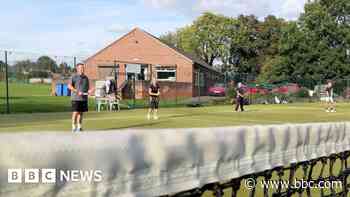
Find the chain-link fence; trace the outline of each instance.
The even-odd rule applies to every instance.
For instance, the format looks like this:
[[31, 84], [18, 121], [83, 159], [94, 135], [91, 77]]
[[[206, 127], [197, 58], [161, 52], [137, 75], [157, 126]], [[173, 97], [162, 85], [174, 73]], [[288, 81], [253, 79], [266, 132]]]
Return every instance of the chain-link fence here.
[[70, 76], [74, 71], [74, 65], [83, 59], [76, 57], [51, 55], [49, 54], [41, 54], [13, 51], [0, 51], [0, 99], [1, 97], [0, 113], [24, 113], [47, 112], [57, 112], [70, 110], [70, 102], [69, 97], [59, 97], [55, 96], [57, 82], [63, 78]]
[[261, 82], [256, 82], [256, 76], [251, 75], [244, 73], [225, 73], [225, 84], [227, 91], [227, 97], [231, 98], [235, 98], [237, 86], [238, 82], [241, 82], [245, 93], [246, 103], [253, 104], [280, 104], [296, 102], [321, 102], [325, 101], [327, 96], [326, 91], [326, 85], [329, 80], [332, 82], [333, 88], [333, 96], [336, 102], [348, 102], [350, 97], [350, 78], [338, 79], [332, 80], [332, 79], [322, 81], [308, 80], [300, 80], [296, 82], [285, 81], [277, 83]]
[[[90, 85], [95, 88], [95, 93], [89, 100], [89, 107], [91, 111], [97, 109], [97, 104], [98, 100], [96, 94], [105, 91], [106, 87], [104, 84], [108, 80], [113, 79], [117, 88], [116, 95], [120, 96], [120, 107], [128, 109], [137, 108], [147, 108], [149, 105], [149, 90], [151, 79], [155, 78], [160, 87], [160, 107], [193, 106], [199, 103], [209, 103], [213, 100], [225, 100], [226, 97], [222, 97], [208, 98], [212, 92], [208, 90], [217, 83], [223, 83], [223, 75], [213, 69], [199, 65], [178, 66], [177, 64], [167, 65], [144, 63], [136, 61], [132, 62], [110, 59], [94, 60], [94, 64], [90, 63], [88, 58], [82, 58], [71, 56], [64, 56], [13, 51], [0, 51], [0, 88], [0, 94], [1, 102], [0, 113], [24, 113], [47, 112], [66, 112], [70, 111], [70, 93], [68, 86], [71, 76], [75, 74], [74, 68], [78, 62], [82, 62], [86, 64], [85, 72], [90, 80]], [[102, 106], [102, 110], [108, 110], [108, 104]], [[220, 96], [225, 96], [225, 89], [219, 94], [224, 93]], [[102, 97], [109, 96], [105, 93]]]
[[[149, 89], [151, 78], [156, 79], [160, 87], [160, 107], [193, 106], [216, 104], [228, 104], [235, 98], [237, 82], [243, 82], [246, 95], [246, 101], [251, 104], [266, 104], [300, 102], [314, 102], [324, 100], [326, 81], [301, 80], [296, 83], [287, 81], [279, 83], [256, 82], [257, 76], [246, 73], [220, 73], [214, 69], [199, 65], [187, 66], [173, 64], [169, 65], [160, 65], [136, 61], [130, 62], [112, 59], [95, 59], [93, 64], [86, 58], [70, 56], [64, 56], [13, 51], [0, 51], [0, 113], [21, 113], [70, 111], [70, 92], [68, 88], [69, 79], [75, 73], [74, 68], [78, 62], [86, 62], [86, 74], [90, 79], [91, 85], [97, 89], [106, 89], [104, 85], [107, 80], [113, 79], [117, 88], [117, 93], [120, 97], [120, 107], [125, 109], [140, 108], [147, 108], [149, 104]], [[349, 101], [350, 96], [350, 78], [334, 80], [334, 95], [337, 102]], [[90, 110], [97, 109], [97, 97], [91, 97], [89, 101]], [[108, 110], [107, 103], [102, 110]], [[98, 90], [95, 92], [102, 92], [106, 90]], [[8, 75], [6, 79], [6, 67]], [[108, 96], [104, 93], [103, 97]]]
[[[112, 78], [116, 84], [118, 93], [122, 99], [122, 107], [135, 108], [147, 108], [149, 105], [149, 89], [152, 79], [156, 80], [160, 88], [159, 103], [160, 107], [170, 107], [190, 105], [201, 102], [209, 102], [207, 98], [210, 93], [208, 90], [216, 81], [215, 77], [211, 76], [213, 74], [199, 69], [194, 72], [180, 69], [175, 65], [162, 65], [142, 64], [118, 63], [111, 61], [104, 61], [103, 65], [98, 66], [98, 79], [93, 82], [96, 84], [102, 84], [96, 89], [101, 89], [106, 88], [102, 82]], [[106, 90], [102, 90], [103, 93]]]
[[7, 88], [6, 87], [6, 68], [5, 51], [2, 56], [1, 54], [0, 57], [0, 91], [0, 113], [5, 113], [6, 111], [7, 100], [5, 99], [7, 98], [6, 93]]

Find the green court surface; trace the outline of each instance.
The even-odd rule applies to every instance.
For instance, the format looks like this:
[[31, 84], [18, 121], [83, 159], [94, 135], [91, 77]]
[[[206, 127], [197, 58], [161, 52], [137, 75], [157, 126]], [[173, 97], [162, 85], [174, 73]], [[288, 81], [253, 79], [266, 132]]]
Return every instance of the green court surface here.
[[[98, 112], [92, 111], [87, 113], [84, 119], [84, 127], [86, 131], [92, 131], [99, 130], [104, 131], [131, 128], [197, 128], [218, 127], [244, 125], [271, 124], [300, 123], [350, 121], [350, 104], [344, 103], [337, 104], [337, 113], [326, 113], [321, 103], [295, 103], [294, 104], [278, 105], [254, 105], [246, 106], [247, 112], [233, 112], [232, 106], [227, 105], [192, 108], [188, 107], [178, 108], [164, 108], [160, 109], [160, 120], [146, 120], [147, 109], [123, 110], [119, 112]], [[54, 113], [35, 113], [31, 114], [27, 113], [21, 114], [0, 115], [0, 132], [36, 132], [53, 131], [70, 132], [71, 124], [71, 114], [68, 112], [56, 112]], [[238, 196], [243, 197], [249, 196], [249, 191], [242, 181]], [[259, 184], [256, 191], [256, 196], [263, 196], [263, 190]], [[316, 189], [312, 189], [312, 196], [321, 196], [320, 190]], [[321, 165], [319, 164], [314, 171], [315, 179], [320, 172]], [[335, 172], [339, 171], [340, 164], [338, 160], [333, 168]], [[298, 169], [297, 175], [299, 180], [303, 178], [302, 169]], [[212, 192], [206, 192], [202, 197], [213, 197]], [[224, 197], [232, 196], [229, 188], [225, 193]], [[329, 172], [326, 170], [322, 176], [328, 176]], [[285, 173], [284, 179], [287, 180], [289, 174]], [[273, 174], [274, 179], [277, 180], [277, 174]], [[326, 190], [326, 194], [330, 194], [330, 190]], [[339, 192], [341, 188], [335, 190]], [[270, 193], [276, 190], [270, 190]], [[306, 196], [305, 192], [302, 196]]]
[[[91, 111], [86, 114], [84, 120], [84, 128], [86, 131], [99, 130], [108, 130], [132, 128], [195, 128], [216, 127], [245, 125], [268, 124], [300, 123], [313, 122], [350, 121], [350, 104], [344, 103], [338, 104], [336, 113], [326, 113], [320, 103], [294, 103], [296, 104], [276, 105], [254, 105], [246, 106], [247, 112], [233, 112], [232, 107], [228, 105], [201, 107], [197, 108], [184, 107], [180, 108], [166, 108], [160, 109], [159, 116], [160, 120], [146, 120], [147, 109], [122, 110], [119, 112], [99, 112]], [[44, 113], [20, 114], [0, 115], [0, 132], [10, 132], [14, 131], [18, 132], [35, 131], [58, 131], [69, 132], [71, 125], [71, 114], [68, 112], [58, 112], [54, 113]]]

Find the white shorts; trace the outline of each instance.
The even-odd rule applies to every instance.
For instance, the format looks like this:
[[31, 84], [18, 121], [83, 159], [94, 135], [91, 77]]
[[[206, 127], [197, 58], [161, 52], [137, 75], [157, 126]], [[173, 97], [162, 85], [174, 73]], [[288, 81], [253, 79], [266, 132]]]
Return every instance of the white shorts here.
[[326, 102], [329, 103], [334, 103], [334, 101], [333, 97], [326, 97]]

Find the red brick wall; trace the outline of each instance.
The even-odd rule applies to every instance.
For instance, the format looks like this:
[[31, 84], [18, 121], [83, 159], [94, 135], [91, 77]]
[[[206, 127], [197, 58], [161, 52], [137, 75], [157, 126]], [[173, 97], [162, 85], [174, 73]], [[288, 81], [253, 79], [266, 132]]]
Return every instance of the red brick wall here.
[[99, 79], [99, 71], [97, 67], [99, 65], [114, 65], [114, 61], [117, 60], [117, 64], [121, 65], [127, 62], [134, 63], [148, 64], [157, 65], [177, 65], [177, 76], [178, 82], [183, 82], [192, 83], [192, 73], [193, 65], [192, 61], [183, 56], [143, 31], [139, 29], [134, 29], [133, 31], [121, 38], [117, 41], [87, 60], [86, 63], [86, 74], [92, 79]]
[[[192, 84], [190, 83], [178, 82], [179, 83], [172, 82], [168, 82], [160, 81], [162, 82], [158, 82], [158, 83], [160, 87], [160, 97], [162, 100], [179, 98], [188, 97], [192, 97]], [[136, 81], [135, 88], [136, 86], [136, 99], [140, 99], [148, 97], [148, 89], [150, 85], [150, 82], [144, 81]]]

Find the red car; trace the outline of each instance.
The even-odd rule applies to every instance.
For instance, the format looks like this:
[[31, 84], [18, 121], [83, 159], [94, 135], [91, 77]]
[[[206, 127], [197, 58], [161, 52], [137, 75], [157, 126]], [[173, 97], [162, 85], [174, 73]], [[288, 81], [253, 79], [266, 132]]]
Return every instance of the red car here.
[[226, 88], [224, 84], [218, 83], [214, 85], [210, 87], [209, 86], [208, 93], [211, 96], [225, 96], [226, 94]]
[[251, 94], [260, 94], [264, 95], [268, 94], [269, 91], [266, 89], [259, 87], [249, 87], [248, 89], [248, 93]]
[[272, 92], [275, 93], [287, 94], [288, 93], [295, 93], [299, 91], [300, 90], [300, 86], [299, 88], [298, 84], [297, 84], [289, 83], [291, 84], [284, 85], [273, 89]]

